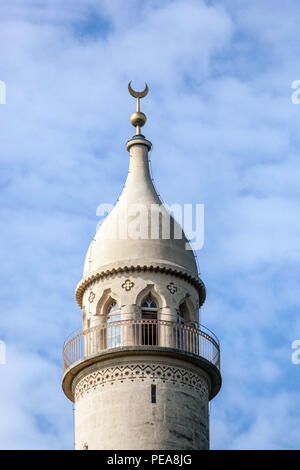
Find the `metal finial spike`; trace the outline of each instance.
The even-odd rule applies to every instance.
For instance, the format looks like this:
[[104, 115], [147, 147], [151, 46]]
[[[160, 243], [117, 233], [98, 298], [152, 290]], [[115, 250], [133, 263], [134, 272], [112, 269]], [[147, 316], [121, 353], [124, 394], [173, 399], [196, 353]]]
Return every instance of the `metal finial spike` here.
[[141, 127], [145, 124], [147, 119], [144, 113], [140, 112], [140, 99], [144, 97], [148, 94], [149, 88], [146, 82], [145, 85], [145, 89], [142, 91], [136, 91], [132, 89], [131, 84], [131, 80], [128, 85], [128, 89], [131, 96], [135, 97], [137, 100], [137, 108], [136, 112], [132, 114], [130, 120], [132, 124], [132, 125], [136, 127], [136, 135], [141, 135]]

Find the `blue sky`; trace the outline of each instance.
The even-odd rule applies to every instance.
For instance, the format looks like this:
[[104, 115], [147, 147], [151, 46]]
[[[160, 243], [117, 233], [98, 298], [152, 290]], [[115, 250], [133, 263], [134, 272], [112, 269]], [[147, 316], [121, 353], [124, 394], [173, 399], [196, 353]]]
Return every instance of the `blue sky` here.
[[300, 408], [299, 387], [300, 366], [291, 363], [291, 342], [300, 338], [300, 300], [299, 135], [300, 107], [291, 103], [292, 81], [299, 79], [300, 5], [293, 1], [190, 1], [81, 0], [13, 1], [0, 4], [0, 78], [7, 86], [7, 105], [0, 105], [1, 169], [0, 173], [1, 255], [1, 292], [0, 339], [7, 343], [7, 364], [0, 366], [0, 447], [6, 449], [71, 449], [73, 445], [72, 405], [61, 392], [61, 348], [66, 336], [81, 324], [81, 312], [74, 299], [74, 288], [81, 278], [85, 253], [98, 223], [96, 209], [99, 203], [116, 201], [126, 177], [129, 157], [124, 145], [134, 132], [128, 120], [135, 103], [126, 90], [130, 79], [137, 90], [147, 81], [151, 91], [141, 106], [149, 119], [143, 131], [153, 144], [151, 156], [154, 180], [164, 201], [168, 203], [205, 203], [205, 245], [197, 254], [202, 277], [207, 287], [207, 300], [202, 310], [203, 323], [215, 332], [221, 341], [223, 388], [211, 405], [211, 448], [216, 449], [299, 449]]

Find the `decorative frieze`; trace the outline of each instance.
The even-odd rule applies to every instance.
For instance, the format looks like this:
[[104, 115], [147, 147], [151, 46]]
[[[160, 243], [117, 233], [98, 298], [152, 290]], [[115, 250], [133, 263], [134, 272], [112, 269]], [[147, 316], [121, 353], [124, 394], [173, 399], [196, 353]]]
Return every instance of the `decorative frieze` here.
[[199, 298], [199, 307], [203, 304], [205, 300], [206, 294], [205, 286], [203, 282], [200, 278], [196, 278], [190, 274], [186, 272], [168, 267], [154, 266], [153, 265], [149, 266], [146, 265], [142, 266], [138, 265], [136, 266], [125, 266], [114, 269], [102, 271], [97, 272], [90, 276], [82, 280], [77, 287], [76, 292], [76, 299], [78, 304], [82, 309], [82, 301], [83, 295], [86, 289], [91, 286], [91, 284], [98, 280], [106, 279], [117, 275], [121, 275], [125, 273], [144, 272], [156, 272], [162, 274], [171, 275], [180, 279], [182, 279], [194, 286], [198, 292]]
[[176, 384], [196, 390], [202, 397], [208, 400], [208, 386], [205, 380], [199, 375], [183, 368], [175, 367], [159, 364], [145, 364], [130, 364], [100, 369], [87, 375], [75, 384], [75, 401], [80, 399], [90, 392], [101, 388], [108, 384], [112, 385], [117, 383], [120, 384], [126, 381], [134, 381], [147, 379], [156, 380], [160, 380], [163, 382], [171, 382], [175, 385]]

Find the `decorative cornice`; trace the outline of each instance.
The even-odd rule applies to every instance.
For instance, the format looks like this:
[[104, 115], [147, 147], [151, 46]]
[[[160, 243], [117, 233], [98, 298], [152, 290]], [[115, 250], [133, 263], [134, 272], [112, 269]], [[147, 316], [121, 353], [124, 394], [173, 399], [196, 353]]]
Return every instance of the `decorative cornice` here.
[[136, 265], [126, 266], [128, 265], [120, 267], [96, 272], [88, 277], [81, 280], [77, 286], [76, 291], [76, 300], [81, 309], [82, 307], [82, 301], [83, 295], [87, 287], [94, 282], [100, 279], [105, 279], [117, 274], [120, 274], [134, 272], [146, 272], [146, 271], [163, 273], [165, 274], [172, 275], [175, 277], [180, 278], [185, 280], [194, 286], [198, 292], [199, 296], [199, 306], [201, 307], [205, 301], [206, 295], [206, 290], [205, 286], [203, 282], [200, 278], [197, 278], [187, 272], [177, 269], [170, 267], [164, 267], [156, 265]]

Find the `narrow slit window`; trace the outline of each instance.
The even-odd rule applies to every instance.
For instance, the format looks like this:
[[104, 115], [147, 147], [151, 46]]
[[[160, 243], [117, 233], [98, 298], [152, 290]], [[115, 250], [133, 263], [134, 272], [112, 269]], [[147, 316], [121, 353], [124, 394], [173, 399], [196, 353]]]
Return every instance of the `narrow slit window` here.
[[156, 385], [152, 384], [151, 387], [151, 401], [152, 403], [156, 403]]

